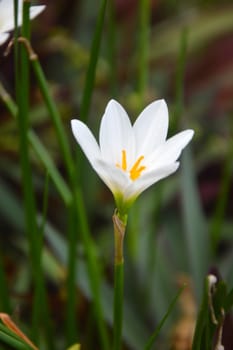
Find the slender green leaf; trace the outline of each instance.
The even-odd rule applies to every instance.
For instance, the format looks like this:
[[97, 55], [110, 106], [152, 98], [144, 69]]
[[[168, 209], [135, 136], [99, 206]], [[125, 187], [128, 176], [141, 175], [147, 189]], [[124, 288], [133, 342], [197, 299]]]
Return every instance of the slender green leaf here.
[[11, 306], [9, 294], [9, 290], [8, 290], [6, 274], [4, 268], [2, 256], [2, 248], [1, 246], [0, 253], [0, 287], [1, 285], [0, 292], [0, 310], [3, 312], [7, 312], [8, 314], [11, 310]]
[[228, 294], [225, 300], [225, 304], [223, 305], [225, 305], [225, 309], [227, 312], [230, 311], [231, 307], [232, 309], [233, 303], [233, 289], [231, 289], [231, 290]]
[[38, 157], [41, 161], [44, 166], [45, 166], [46, 170], [53, 181], [62, 198], [63, 199], [65, 204], [67, 205], [71, 203], [72, 195], [70, 190], [63, 178], [58, 171], [54, 162], [50, 156], [47, 150], [41, 142], [36, 134], [31, 130], [30, 130], [28, 134], [29, 139], [31, 144], [32, 144], [34, 150]]
[[184, 231], [190, 262], [190, 267], [194, 280], [194, 284], [198, 298], [200, 299], [202, 282], [208, 270], [210, 256], [209, 245], [209, 241], [207, 235], [207, 229], [205, 220], [200, 201], [198, 190], [195, 179], [195, 174], [190, 147], [184, 153], [182, 158], [181, 173], [182, 206], [184, 226]]
[[[70, 204], [72, 197], [71, 191], [63, 178], [60, 174], [53, 160], [49, 154], [47, 150], [33, 130], [28, 130], [28, 139], [38, 157], [41, 161], [58, 191], [60, 194], [66, 205]], [[18, 110], [17, 106], [11, 97], [4, 88], [2, 84], [0, 84], [0, 95], [6, 106], [13, 117], [17, 117]]]
[[22, 350], [32, 350], [32, 347], [30, 346], [26, 343], [16, 334], [9, 329], [7, 327], [0, 323], [0, 339], [2, 342], [11, 346], [15, 349]]
[[160, 331], [168, 317], [176, 304], [179, 297], [185, 287], [186, 286], [182, 286], [172, 301], [166, 313], [162, 319], [159, 323], [152, 335], [149, 339], [144, 348], [144, 350], [150, 350], [154, 344], [160, 332]]

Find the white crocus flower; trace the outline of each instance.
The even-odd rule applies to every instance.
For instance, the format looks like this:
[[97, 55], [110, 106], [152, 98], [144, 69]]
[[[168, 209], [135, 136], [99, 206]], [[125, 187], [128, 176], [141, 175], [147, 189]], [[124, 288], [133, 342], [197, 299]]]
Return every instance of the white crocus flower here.
[[[0, 0], [0, 45], [4, 43], [8, 38], [10, 34], [9, 33], [10, 31], [14, 29], [14, 0]], [[43, 11], [45, 7], [44, 5], [39, 5], [41, 6], [31, 6], [30, 11], [30, 19], [32, 19], [38, 15]], [[18, 0], [18, 26], [21, 26], [22, 22], [22, 18], [23, 0]]]
[[100, 177], [113, 193], [118, 211], [123, 215], [127, 214], [129, 208], [142, 191], [161, 179], [175, 172], [179, 166], [177, 160], [180, 155], [182, 150], [189, 142], [192, 138], [194, 133], [193, 130], [185, 130], [166, 140], [168, 128], [168, 112], [166, 102], [162, 100], [155, 101], [147, 106], [132, 125], [126, 112], [120, 104], [112, 99], [108, 104], [101, 122], [99, 134], [99, 145], [87, 126], [79, 120], [72, 120], [71, 123], [73, 133], [77, 141], [94, 169]]

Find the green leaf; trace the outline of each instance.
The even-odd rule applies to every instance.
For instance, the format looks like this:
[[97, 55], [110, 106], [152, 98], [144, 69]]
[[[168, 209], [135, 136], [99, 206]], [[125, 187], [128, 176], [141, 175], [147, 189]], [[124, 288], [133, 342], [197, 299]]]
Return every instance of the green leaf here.
[[[27, 136], [29, 141], [33, 148], [35, 152], [48, 172], [53, 182], [65, 203], [67, 206], [71, 202], [72, 196], [70, 189], [57, 169], [55, 164], [53, 160], [50, 156], [47, 150], [36, 135], [33, 130], [28, 130]], [[0, 95], [2, 99], [12, 116], [15, 118], [17, 117], [18, 110], [17, 106], [11, 97], [4, 88], [2, 84], [0, 84]]]
[[184, 231], [189, 257], [190, 268], [193, 275], [195, 288], [199, 299], [200, 299], [203, 278], [207, 273], [210, 259], [209, 244], [209, 240], [207, 234], [207, 228], [206, 223], [202, 209], [195, 177], [195, 173], [190, 146], [183, 154], [181, 165], [181, 182], [182, 204], [184, 227]]
[[58, 171], [54, 162], [50, 156], [47, 150], [34, 132], [30, 130], [28, 134], [29, 140], [31, 143], [33, 147], [35, 152], [45, 167], [56, 187], [66, 205], [67, 205], [71, 202], [72, 196], [71, 192], [68, 186]]
[[15, 349], [22, 350], [30, 350], [33, 348], [27, 344], [28, 343], [23, 342], [23, 340], [5, 326], [2, 324], [0, 324], [0, 340], [4, 343], [11, 346]]
[[231, 308], [233, 305], [233, 287], [226, 297], [225, 301], [224, 306], [226, 312], [229, 312]]
[[[192, 347], [192, 350], [201, 350], [204, 343], [203, 342], [203, 337], [206, 325], [208, 318], [208, 281], [206, 280], [205, 282], [203, 295], [202, 302], [199, 312], [196, 324], [195, 330]], [[205, 349], [206, 350], [208, 349], [204, 347]]]
[[160, 332], [160, 331], [168, 317], [172, 311], [177, 302], [178, 299], [180, 295], [185, 287], [185, 286], [181, 288], [180, 289], [173, 300], [172, 301], [166, 313], [156, 328], [154, 332], [150, 338], [149, 339], [144, 348], [144, 350], [148, 350], [152, 349], [152, 347], [156, 340]]

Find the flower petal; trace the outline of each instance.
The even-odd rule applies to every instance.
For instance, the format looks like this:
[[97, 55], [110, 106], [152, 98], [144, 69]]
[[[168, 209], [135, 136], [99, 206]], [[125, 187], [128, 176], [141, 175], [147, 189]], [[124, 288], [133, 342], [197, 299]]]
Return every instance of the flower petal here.
[[46, 6], [44, 5], [39, 5], [37, 6], [32, 6], [30, 9], [30, 19], [34, 19], [37, 16], [43, 11], [44, 11], [44, 10]]
[[173, 173], [177, 170], [179, 166], [179, 162], [175, 162], [175, 163], [165, 165], [162, 167], [147, 172], [135, 181], [130, 184], [125, 191], [125, 201], [130, 200], [131, 197], [136, 197], [149, 187], [160, 180], [168, 176]]
[[125, 189], [130, 183], [130, 181], [127, 173], [123, 172], [122, 170], [111, 164], [102, 159], [96, 159], [93, 165], [96, 171], [105, 184], [106, 184], [113, 194], [114, 196], [118, 193], [122, 193], [124, 194]]
[[[4, 21], [5, 18], [10, 16], [14, 17], [13, 10], [14, 12], [14, 2], [11, 0], [12, 1], [6, 0], [1, 0], [0, 3], [0, 10], [1, 26]], [[22, 0], [19, 0], [18, 8], [19, 6], [20, 8]]]
[[[130, 148], [134, 152], [134, 143], [132, 139], [133, 135], [131, 123], [128, 116], [126, 112], [120, 104], [116, 100], [111, 100], [108, 104], [105, 111], [104, 115], [101, 121], [99, 136], [100, 147], [102, 155], [105, 160], [115, 164], [121, 162], [121, 153], [123, 149], [124, 149], [130, 152]], [[130, 143], [133, 147], [129, 148]], [[131, 155], [128, 156], [131, 158]]]
[[[10, 31], [14, 29], [14, 12], [13, 1], [3, 1], [1, 2], [0, 3], [0, 30], [1, 32], [5, 32]], [[20, 11], [19, 9], [18, 13]]]
[[149, 163], [154, 163], [154, 168], [156, 167], [162, 166], [165, 164], [167, 164], [175, 162], [179, 157], [181, 153], [185, 146], [189, 143], [192, 138], [194, 134], [194, 131], [188, 129], [177, 134], [169, 139], [163, 144], [157, 148], [153, 154], [148, 158]]
[[9, 33], [0, 33], [0, 45], [2, 45], [9, 37]]
[[[14, 29], [14, 10], [13, 1], [6, 0], [2, 0], [0, 3], [0, 10], [1, 12], [0, 17], [0, 21], [1, 25], [0, 27], [0, 31], [10, 31]], [[38, 15], [45, 9], [45, 5], [41, 5], [37, 6], [31, 6], [30, 11], [30, 19], [33, 19]], [[23, 1], [21, 0], [18, 3], [18, 26], [22, 26], [22, 13]]]
[[93, 135], [89, 129], [84, 123], [79, 120], [77, 120], [73, 119], [72, 121], [71, 119], [71, 126], [73, 134], [89, 161], [94, 168], [94, 162], [96, 159], [101, 157], [99, 147]]
[[147, 155], [151, 153], [157, 146], [165, 141], [167, 135], [168, 125], [168, 111], [166, 103], [164, 100], [158, 100], [148, 105], [141, 113], [135, 122], [133, 126], [134, 133], [135, 133], [137, 149], [137, 155]]

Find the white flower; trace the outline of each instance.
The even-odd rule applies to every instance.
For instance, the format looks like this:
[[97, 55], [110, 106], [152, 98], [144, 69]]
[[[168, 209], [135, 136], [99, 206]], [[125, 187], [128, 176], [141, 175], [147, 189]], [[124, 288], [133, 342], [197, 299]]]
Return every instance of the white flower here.
[[79, 120], [72, 120], [71, 123], [73, 133], [77, 141], [94, 169], [100, 177], [113, 193], [116, 203], [119, 212], [124, 215], [140, 193], [159, 180], [175, 172], [180, 164], [176, 161], [180, 155], [182, 150], [189, 142], [192, 138], [194, 133], [193, 130], [186, 130], [181, 132], [166, 141], [168, 126], [168, 112], [166, 102], [163, 100], [156, 101], [148, 105], [142, 112], [132, 126], [129, 118], [126, 112], [120, 104], [112, 99], [108, 104], [101, 122], [99, 134], [99, 146], [91, 132], [85, 124]]
[[[14, 0], [0, 0], [0, 45], [4, 43], [7, 40], [9, 36], [9, 32], [14, 29]], [[45, 6], [41, 5], [39, 6], [31, 6], [30, 11], [30, 19], [32, 19], [38, 15], [44, 10]], [[18, 0], [18, 25], [21, 26], [22, 22], [22, 18], [23, 0]]]

